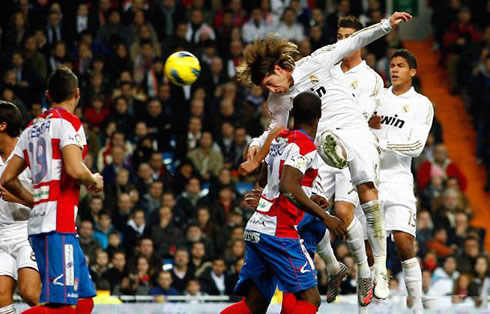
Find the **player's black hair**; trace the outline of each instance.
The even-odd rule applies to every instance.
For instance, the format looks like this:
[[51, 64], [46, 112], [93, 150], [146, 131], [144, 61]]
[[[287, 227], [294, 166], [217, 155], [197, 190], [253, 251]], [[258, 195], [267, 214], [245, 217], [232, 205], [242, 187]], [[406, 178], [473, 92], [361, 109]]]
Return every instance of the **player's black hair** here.
[[48, 79], [48, 90], [49, 96], [53, 102], [58, 103], [63, 102], [72, 98], [75, 92], [78, 87], [78, 80], [76, 76], [67, 66], [62, 65], [58, 67], [51, 73]]
[[397, 49], [393, 54], [390, 59], [390, 62], [393, 58], [397, 57], [401, 57], [404, 58], [407, 62], [409, 66], [410, 69], [415, 69], [416, 71], [418, 67], [418, 63], [416, 58], [414, 54], [408, 50], [404, 49]]
[[311, 92], [306, 91], [299, 94], [294, 98], [293, 103], [293, 114], [295, 123], [310, 123], [320, 118], [321, 114], [321, 99], [315, 94]]
[[6, 101], [0, 100], [0, 123], [6, 123], [7, 125], [5, 132], [11, 137], [17, 137], [20, 135], [23, 122], [22, 116], [20, 111], [17, 106], [10, 102]]
[[359, 20], [359, 19], [354, 16], [350, 15], [346, 16], [344, 16], [339, 18], [338, 24], [338, 28], [351, 28], [356, 30], [354, 31], [358, 31], [360, 30], [364, 27], [362, 23]]

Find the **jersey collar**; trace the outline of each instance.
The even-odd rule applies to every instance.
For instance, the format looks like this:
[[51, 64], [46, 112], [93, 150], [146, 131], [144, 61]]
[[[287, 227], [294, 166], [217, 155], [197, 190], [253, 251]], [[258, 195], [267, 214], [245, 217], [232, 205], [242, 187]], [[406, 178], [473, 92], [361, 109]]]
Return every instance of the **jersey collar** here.
[[415, 91], [413, 86], [408, 90], [404, 93], [400, 95], [395, 95], [392, 90], [393, 87], [391, 85], [388, 89], [391, 94], [397, 97], [408, 98], [415, 94]]
[[[365, 60], [361, 60], [361, 63], [360, 63], [354, 67], [350, 69], [346, 72], [344, 72], [345, 74], [350, 73], [355, 73], [361, 71], [362, 68], [366, 66], [366, 64]], [[341, 61], [339, 64], [339, 67], [341, 67]]]
[[311, 141], [315, 141], [314, 140], [307, 132], [302, 129], [297, 130], [302, 133], [308, 137]]

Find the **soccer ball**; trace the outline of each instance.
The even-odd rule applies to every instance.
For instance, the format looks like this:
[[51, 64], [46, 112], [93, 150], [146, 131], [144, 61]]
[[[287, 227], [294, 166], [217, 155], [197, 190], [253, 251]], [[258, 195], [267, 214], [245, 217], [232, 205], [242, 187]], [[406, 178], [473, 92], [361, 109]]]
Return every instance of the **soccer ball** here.
[[319, 143], [318, 152], [320, 156], [326, 164], [332, 167], [340, 169], [346, 168], [348, 166], [348, 162], [347, 151], [344, 145], [340, 139], [337, 135], [330, 131], [324, 131], [319, 137]]
[[185, 51], [180, 51], [174, 53], [168, 57], [166, 61], [164, 70], [166, 75], [172, 83], [181, 86], [189, 85], [195, 82], [199, 75], [201, 70], [200, 64], [198, 59], [194, 55], [189, 52]]

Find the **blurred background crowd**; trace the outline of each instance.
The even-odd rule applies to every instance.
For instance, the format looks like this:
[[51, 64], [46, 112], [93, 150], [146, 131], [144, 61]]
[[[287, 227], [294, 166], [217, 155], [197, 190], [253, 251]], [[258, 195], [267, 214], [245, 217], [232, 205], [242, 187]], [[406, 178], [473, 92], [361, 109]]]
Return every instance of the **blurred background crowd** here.
[[[270, 121], [265, 92], [259, 88], [245, 89], [235, 83], [235, 68], [246, 44], [271, 32], [277, 32], [298, 44], [301, 58], [322, 46], [335, 42], [338, 17], [356, 15], [366, 27], [385, 18], [386, 4], [384, 0], [350, 0], [328, 1], [301, 0], [78, 0], [2, 0], [0, 14], [1, 98], [17, 104], [27, 122], [49, 107], [44, 94], [46, 78], [60, 63], [69, 66], [77, 74], [82, 97], [76, 112], [83, 122], [89, 146], [86, 162], [91, 170], [101, 172], [105, 181], [105, 193], [96, 197], [82, 192], [78, 224], [81, 244], [89, 262], [93, 280], [99, 290], [109, 290], [116, 295], [231, 295], [244, 259], [243, 229], [254, 209], [244, 207], [243, 194], [252, 188], [254, 178], [240, 177], [237, 172], [245, 145], [253, 137], [261, 134]], [[472, 207], [465, 193], [467, 181], [463, 172], [448, 156], [440, 124], [436, 117], [426, 147], [413, 166], [418, 200], [417, 227], [418, 254], [423, 267], [424, 293], [432, 295], [459, 294], [452, 302], [463, 302], [465, 297], [479, 295], [490, 289], [488, 259], [483, 247], [485, 232], [471, 225]], [[478, 134], [477, 157], [490, 168], [490, 57], [488, 53], [490, 46], [490, 1], [433, 1], [434, 49], [441, 52], [440, 64], [448, 69], [451, 91], [463, 95]], [[169, 84], [163, 73], [164, 59], [177, 50], [187, 50], [199, 57], [202, 69], [199, 79], [193, 86], [180, 87]], [[363, 59], [389, 83], [389, 57], [393, 51], [403, 46], [397, 32], [393, 32], [363, 49]], [[356, 267], [345, 243], [335, 242], [336, 255], [351, 268], [350, 276], [342, 283], [342, 294], [355, 293]], [[394, 247], [390, 241], [388, 266], [394, 276], [391, 285], [393, 294], [403, 293], [398, 277], [401, 267]], [[325, 293], [327, 276], [323, 262], [317, 259], [320, 292]], [[423, 92], [423, 80], [415, 85]]]

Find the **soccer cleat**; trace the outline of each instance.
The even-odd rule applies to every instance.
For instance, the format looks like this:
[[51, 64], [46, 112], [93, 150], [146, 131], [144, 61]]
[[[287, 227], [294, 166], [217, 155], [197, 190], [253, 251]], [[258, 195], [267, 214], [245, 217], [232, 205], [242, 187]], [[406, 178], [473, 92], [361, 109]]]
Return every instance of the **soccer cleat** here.
[[386, 273], [376, 273], [375, 277], [374, 290], [374, 296], [379, 299], [383, 300], [389, 297], [390, 292], [389, 288], [389, 284], [390, 278]]
[[358, 277], [357, 285], [358, 293], [358, 297], [359, 305], [363, 307], [364, 307], [370, 304], [373, 296], [373, 288], [374, 290], [373, 282], [371, 277], [365, 278], [360, 278]]
[[346, 265], [342, 263], [339, 263], [340, 267], [340, 270], [335, 274], [331, 276], [329, 274], [328, 279], [328, 288], [326, 297], [327, 299], [327, 303], [329, 303], [333, 302], [336, 298], [340, 291], [340, 285], [342, 281], [347, 275], [348, 273], [348, 269]]
[[348, 166], [346, 150], [343, 144], [339, 138], [333, 133], [329, 131], [326, 131], [321, 134], [320, 139], [320, 146], [318, 150], [321, 157], [327, 165], [335, 168], [342, 169]]

